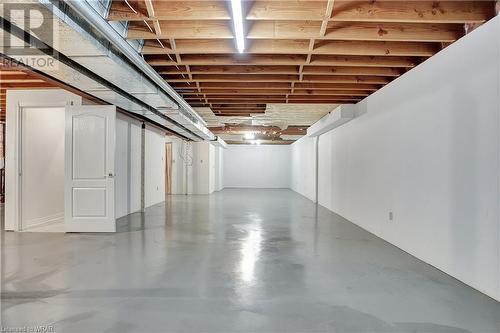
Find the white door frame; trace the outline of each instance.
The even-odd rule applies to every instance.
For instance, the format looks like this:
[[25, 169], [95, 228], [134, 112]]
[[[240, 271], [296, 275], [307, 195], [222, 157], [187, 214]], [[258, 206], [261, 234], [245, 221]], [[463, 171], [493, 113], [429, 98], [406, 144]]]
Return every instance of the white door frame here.
[[5, 230], [22, 231], [22, 139], [23, 109], [28, 108], [41, 108], [60, 107], [64, 108], [68, 105], [81, 105], [81, 97], [60, 89], [52, 89], [50, 90], [20, 90], [7, 92], [7, 108], [6, 135], [6, 143], [13, 142], [6, 148], [5, 171], [6, 191], [5, 202], [6, 200], [5, 213]]

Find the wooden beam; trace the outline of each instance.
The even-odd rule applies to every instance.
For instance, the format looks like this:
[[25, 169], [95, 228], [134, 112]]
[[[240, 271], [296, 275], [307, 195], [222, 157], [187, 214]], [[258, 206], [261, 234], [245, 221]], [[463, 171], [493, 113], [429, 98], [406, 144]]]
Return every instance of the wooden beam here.
[[294, 94], [289, 96], [314, 96], [319, 95], [342, 96], [366, 96], [370, 95], [373, 91], [353, 90], [308, 90], [294, 88]]
[[[231, 18], [224, 1], [159, 1], [155, 4], [156, 14], [156, 19], [161, 20], [230, 20]], [[133, 13], [123, 1], [113, 1], [107, 19], [111, 21], [141, 21], [147, 19], [144, 8], [140, 7], [137, 14]]]
[[304, 74], [331, 75], [363, 75], [386, 76], [392, 76], [397, 77], [404, 73], [400, 69], [396, 68], [382, 67], [360, 67], [324, 66], [306, 66], [303, 70]]
[[396, 41], [419, 42], [452, 42], [463, 36], [463, 26], [459, 24], [401, 23], [383, 23], [361, 22], [334, 22], [328, 22], [327, 29], [322, 39], [361, 41]]
[[[286, 89], [291, 85], [287, 82], [283, 83], [275, 82], [271, 83], [261, 82], [246, 82], [201, 82], [200, 86], [202, 90], [211, 89], [224, 89], [228, 88], [249, 89], [259, 88], [260, 89]], [[186, 87], [187, 83], [172, 83], [172, 87], [176, 89], [180, 87]]]
[[390, 56], [392, 57], [370, 56], [342, 56], [320, 55], [314, 55], [308, 65], [311, 66], [339, 66], [374, 67], [392, 67], [411, 68], [417, 66], [422, 60], [422, 58], [410, 57], [398, 57]]
[[[309, 49], [309, 41], [305, 40], [253, 40], [247, 47], [246, 54], [317, 54], [340, 55], [381, 56], [431, 56], [440, 50], [436, 44], [432, 43], [402, 42], [390, 42], [368, 41], [364, 42], [356, 41], [323, 41], [311, 51]], [[232, 41], [203, 39], [205, 40], [177, 40], [175, 52], [172, 48], [162, 48], [158, 46], [145, 45], [142, 52], [146, 55], [179, 53], [180, 54], [233, 54], [238, 53]]]
[[373, 91], [377, 90], [382, 86], [375, 84], [344, 84], [324, 83], [296, 82], [293, 89], [298, 90], [306, 89], [315, 90], [326, 90], [339, 89], [362, 90], [369, 90]]
[[294, 0], [290, 1], [275, 1], [269, 0], [267, 1], [254, 1], [246, 17], [247, 20], [311, 20], [322, 21], [326, 10], [327, 2], [325, 1], [298, 1]]
[[[250, 55], [246, 54], [236, 57], [233, 55], [216, 55], [194, 54], [192, 55], [183, 55], [182, 62], [178, 65], [183, 65], [187, 64], [192, 65], [297, 65], [305, 63], [306, 57], [305, 55], [297, 55], [293, 54], [285, 55]], [[176, 63], [170, 60], [164, 55], [146, 55], [145, 57], [149, 64], [153, 66], [167, 66], [176, 65]]]
[[155, 18], [155, 12], [153, 4], [153, 0], [144, 0], [146, 7], [148, 15], [148, 18], [153, 19]]
[[306, 99], [302, 100], [298, 99], [291, 99], [287, 102], [290, 104], [351, 104], [359, 102], [362, 99], [342, 100], [325, 98], [324, 100], [314, 100]]
[[[491, 1], [370, 1], [355, 1], [336, 1], [331, 20], [335, 21], [389, 22], [416, 23], [451, 23], [484, 22], [493, 16]], [[277, 1], [269, 0], [267, 1], [255, 1], [247, 16], [247, 20], [311, 20], [322, 21], [326, 10], [327, 1]]]
[[[224, 103], [225, 105], [238, 104], [243, 105], [247, 105], [252, 100], [248, 100], [228, 99], [222, 99], [218, 100], [211, 100], [212, 104], [219, 103]], [[265, 100], [260, 100], [261, 103], [283, 103], [285, 102], [285, 98], [269, 98]]]
[[375, 76], [352, 76], [330, 75], [304, 75], [303, 82], [318, 82], [341, 83], [359, 83], [364, 84], [362, 83], [377, 84], [386, 84], [390, 82], [391, 78]]
[[[265, 100], [269, 98], [270, 98], [269, 96], [260, 94], [252, 95], [247, 95], [227, 94], [215, 94], [211, 95], [207, 95], [207, 98], [213, 101], [214, 100], [226, 99], [241, 100], [253, 101], [257, 102], [261, 100]], [[192, 96], [186, 96], [185, 98], [186, 100], [199, 98], [200, 97]], [[272, 98], [276, 99], [281, 97], [273, 96], [271, 98]], [[283, 96], [284, 98], [284, 95], [280, 95]]]
[[305, 95], [291, 94], [293, 95], [289, 95], [288, 99], [289, 101], [298, 100], [308, 100], [312, 101], [316, 100], [335, 99], [340, 101], [344, 100], [347, 101], [357, 100], [362, 98], [366, 96], [366, 95], [361, 96], [357, 95], [309, 95]]
[[228, 108], [236, 110], [237, 109], [264, 109], [266, 108], [266, 104], [252, 104], [238, 105], [234, 105], [218, 104], [214, 103], [213, 106], [213, 108], [220, 109]]
[[[221, 94], [242, 95], [252, 95], [256, 94], [261, 95], [284, 95], [291, 92], [289, 89], [208, 89], [206, 90], [202, 90], [202, 93], [208, 96], [213, 95]], [[183, 96], [194, 94], [194, 92], [188, 92], [186, 93], [182, 93]]]
[[227, 108], [223, 109], [211, 108], [213, 112], [217, 112], [223, 114], [231, 113], [232, 114], [238, 114], [245, 113], [243, 114], [252, 113], [265, 113], [265, 108], [263, 109], [250, 109], [246, 108], [238, 109], [233, 109]]
[[[245, 108], [252, 108], [256, 105], [254, 104], [249, 104], [249, 102], [248, 101], [244, 102], [239, 101], [239, 103], [236, 99], [237, 102], [233, 102], [229, 100], [221, 102], [221, 101], [213, 104], [213, 108], [219, 108], [224, 107], [233, 108], [240, 108], [238, 109]], [[231, 105], [234, 104], [239, 104], [239, 106], [237, 105]]]
[[[203, 83], [199, 83], [203, 92], [207, 92], [213, 90], [218, 90], [222, 89], [227, 91], [228, 89], [249, 90], [257, 89], [261, 90], [290, 89], [290, 82], [283, 83], [249, 82], [205, 82]], [[292, 82], [295, 89], [326, 90], [351, 90], [374, 91], [378, 90], [381, 86], [378, 84], [359, 84], [355, 83], [351, 84], [339, 83], [304, 83]], [[178, 91], [196, 91], [196, 88], [186, 83], [172, 83], [171, 86]]]
[[172, 38], [177, 39], [233, 39], [233, 33], [229, 26], [230, 21], [219, 20], [213, 21], [184, 21], [158, 21], [161, 30], [161, 34], [157, 35], [151, 33], [148, 29], [144, 29], [144, 25], [143, 22], [131, 22], [128, 29], [127, 39], [154, 39], [158, 38], [163, 39], [168, 39]]
[[[281, 75], [249, 74], [245, 75], [229, 74], [223, 74], [225, 75], [217, 74], [199, 74], [197, 75], [193, 75], [193, 80], [200, 82], [200, 83], [205, 82], [287, 82], [299, 79], [298, 78], [298, 75]], [[181, 79], [177, 78], [170, 75], [161, 75], [169, 82], [187, 82], [191, 80]]]
[[328, 0], [327, 5], [325, 12], [325, 15], [321, 24], [319, 36], [320, 34], [320, 37], [326, 36], [325, 35], [327, 29], [328, 23], [332, 15], [334, 3], [334, 0]]
[[[231, 74], [225, 75], [214, 74], [214, 75], [201, 74], [199, 75], [193, 75], [193, 80], [201, 83], [206, 82], [282, 82], [299, 81], [299, 77], [295, 75], [269, 75], [261, 74], [235, 75]], [[358, 83], [381, 84], [387, 84], [392, 80], [386, 77], [374, 76], [323, 75], [304, 75], [303, 82], [320, 82], [343, 83]], [[190, 79], [174, 77], [167, 75], [162, 76], [169, 82], [175, 83], [182, 82], [191, 82]]]
[[160, 36], [162, 32], [162, 30], [159, 21], [154, 17], [156, 16], [155, 11], [153, 4], [153, 0], [144, 0], [147, 9], [148, 17], [151, 19], [153, 19], [153, 25], [155, 33], [154, 35], [156, 36]]
[[231, 106], [219, 107], [214, 107], [213, 105], [212, 109], [213, 111], [228, 112], [256, 112], [265, 111], [266, 107], [254, 108], [256, 107], [246, 107], [244, 106], [242, 107], [238, 105], [229, 105]]
[[[322, 22], [312, 21], [254, 21], [249, 24], [249, 31], [246, 39], [307, 39], [336, 40], [399, 41], [430, 42], [452, 42], [463, 36], [463, 24], [396, 23], [350, 22], [331, 22], [325, 21], [325, 32], [319, 30], [323, 28]], [[180, 39], [233, 39], [233, 34], [229, 25], [230, 21], [223, 20], [205, 21], [162, 21], [154, 20], [159, 23], [161, 34], [155, 34], [145, 27], [143, 21], [129, 23], [127, 39], [167, 39], [171, 38]]]
[[358, 21], [367, 22], [391, 22], [414, 23], [457, 23], [484, 22], [490, 19], [493, 14], [493, 9], [490, 1], [448, 1], [351, 1], [347, 2], [339, 1], [336, 5], [332, 19], [334, 21], [343, 21], [354, 22]]
[[59, 88], [47, 82], [35, 82], [37, 83], [29, 82], [22, 82], [10, 83], [0, 82], [0, 87], [3, 89], [15, 90], [20, 89], [40, 89], [55, 88]]
[[[153, 66], [199, 65], [293, 65], [297, 66], [306, 64], [306, 55], [296, 55], [292, 54], [286, 55], [244, 55], [240, 56], [226, 55], [211, 55], [198, 54], [194, 55], [183, 55], [181, 63], [177, 63], [171, 60], [165, 55], [150, 55], [145, 57], [149, 64]], [[315, 66], [346, 66], [369, 67], [397, 67], [412, 68], [419, 64], [423, 58], [417, 57], [355, 56], [313, 55], [308, 65]]]
[[[298, 66], [272, 66], [250, 65], [244, 66], [240, 65], [226, 66], [228, 65], [208, 66], [201, 66], [194, 65], [190, 66], [190, 70], [192, 74], [260, 74], [298, 74]], [[183, 71], [179, 71], [174, 67], [169, 67], [165, 69], [159, 69], [157, 70], [159, 74], [177, 74]]]
[[[297, 75], [300, 69], [296, 66], [211, 66], [191, 66], [187, 65], [186, 68], [190, 68], [190, 70], [179, 70], [175, 67], [169, 67], [165, 69], [159, 69], [158, 73], [163, 75], [188, 74], [293, 74]], [[330, 75], [364, 75], [387, 76], [399, 76], [404, 73], [400, 69], [385, 67], [353, 67], [331, 66], [307, 66], [301, 72], [305, 74]]]
[[[373, 91], [353, 90], [317, 90], [295, 89], [295, 93], [291, 94], [290, 91], [284, 90], [250, 90], [212, 90], [204, 91], [201, 96], [206, 96], [209, 98], [222, 95], [233, 95], [237, 96], [254, 95], [272, 96], [273, 95], [283, 96], [287, 95], [294, 96], [298, 95], [309, 96], [323, 95], [342, 96], [366, 96], [370, 95]], [[200, 93], [192, 92], [182, 94], [182, 96], [187, 98], [200, 96]]]

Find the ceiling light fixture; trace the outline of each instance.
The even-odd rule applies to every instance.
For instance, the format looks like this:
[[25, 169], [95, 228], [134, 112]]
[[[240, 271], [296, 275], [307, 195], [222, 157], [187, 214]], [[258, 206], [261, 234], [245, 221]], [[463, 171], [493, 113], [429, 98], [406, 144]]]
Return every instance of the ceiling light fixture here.
[[244, 134], [244, 139], [248, 140], [252, 140], [255, 139], [255, 134], [253, 132], [249, 132]]
[[243, 27], [243, 20], [242, 11], [241, 0], [231, 0], [232, 14], [233, 18], [234, 30], [236, 38], [236, 42], [237, 48], [239, 53], [243, 53], [245, 48], [245, 44]]

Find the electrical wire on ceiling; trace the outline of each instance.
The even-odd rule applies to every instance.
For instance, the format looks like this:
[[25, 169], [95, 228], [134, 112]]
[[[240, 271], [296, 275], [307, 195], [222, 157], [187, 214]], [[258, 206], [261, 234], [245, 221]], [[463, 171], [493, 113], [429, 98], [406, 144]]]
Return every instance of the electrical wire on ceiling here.
[[[133, 8], [130, 3], [126, 0], [124, 0], [128, 7], [136, 14], [138, 14], [138, 11]], [[156, 34], [146, 20], [143, 20], [143, 21], [150, 31], [151, 33]], [[156, 39], [162, 48], [166, 48], [165, 47], [158, 37], [157, 39]], [[170, 60], [170, 61], [174, 62], [170, 54], [167, 54]], [[175, 66], [178, 71], [182, 71], [180, 69], [178, 65], [176, 63]], [[186, 79], [185, 74], [181, 72], [181, 76], [184, 78], [182, 79]], [[187, 81], [188, 85], [191, 85], [191, 83]]]

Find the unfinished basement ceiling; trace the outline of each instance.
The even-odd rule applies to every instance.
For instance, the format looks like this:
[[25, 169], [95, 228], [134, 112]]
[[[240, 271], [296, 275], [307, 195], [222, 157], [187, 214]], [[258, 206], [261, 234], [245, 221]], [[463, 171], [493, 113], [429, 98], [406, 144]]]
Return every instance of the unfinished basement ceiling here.
[[113, 0], [107, 20], [128, 22], [128, 40], [144, 40], [143, 54], [148, 63], [197, 110], [218, 135], [230, 141], [238, 141], [239, 133], [252, 130], [268, 139], [288, 143], [301, 135], [276, 134], [271, 138], [269, 133], [308, 126], [340, 104], [356, 103], [374, 92], [463, 36], [467, 30], [471, 30], [494, 16], [495, 1], [346, 1], [336, 0], [308, 1], [243, 1], [243, 15], [246, 46], [243, 54], [238, 53], [234, 37], [230, 1], [197, 1]]
[[45, 89], [58, 88], [58, 86], [53, 83], [49, 82], [39, 75], [28, 71], [19, 66], [14, 66], [11, 64], [7, 63], [2, 59], [0, 59], [0, 121], [6, 121], [6, 100], [7, 90], [20, 89]]

